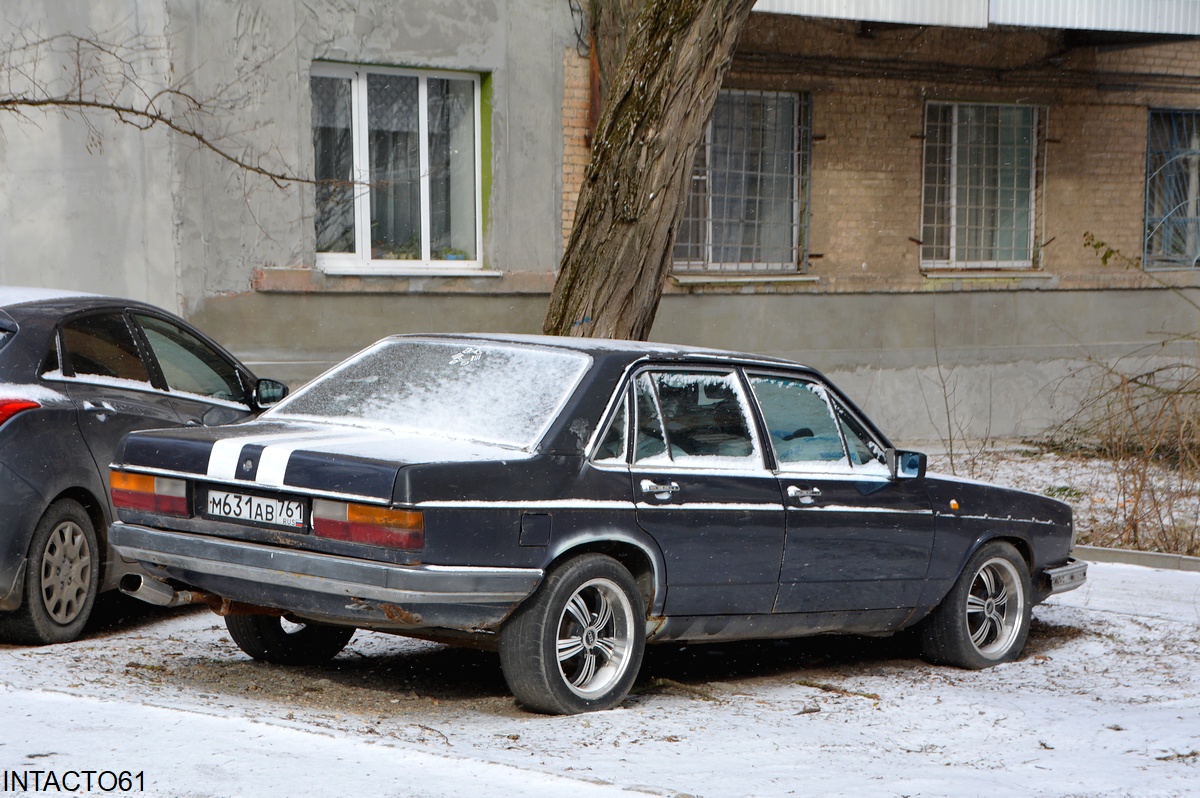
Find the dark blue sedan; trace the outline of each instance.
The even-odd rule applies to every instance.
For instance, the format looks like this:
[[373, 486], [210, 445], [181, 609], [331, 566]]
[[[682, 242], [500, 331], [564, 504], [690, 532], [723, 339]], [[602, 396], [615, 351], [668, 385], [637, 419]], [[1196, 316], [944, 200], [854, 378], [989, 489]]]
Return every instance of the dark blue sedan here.
[[1073, 534], [1070, 507], [1042, 496], [926, 474], [924, 455], [899, 450], [846, 398], [817, 372], [790, 362], [721, 351], [583, 339], [447, 335], [386, 338], [319, 378], [254, 421], [218, 428], [134, 433], [115, 454], [111, 483], [119, 518], [111, 536], [122, 557], [143, 565], [157, 579], [129, 578], [121, 587], [157, 604], [205, 601], [223, 615], [234, 641], [253, 658], [280, 663], [312, 663], [336, 656], [357, 628], [498, 648], [506, 681], [523, 706], [542, 712], [569, 713], [613, 707], [625, 698], [639, 669], [645, 643], [787, 637], [828, 633], [882, 634], [917, 627], [928, 659], [976, 669], [1018, 658], [1025, 643], [1033, 604], [1084, 582], [1086, 566], [1069, 558]]
[[0, 286], [0, 643], [52, 643], [73, 640], [84, 628], [98, 591], [115, 586], [126, 567], [108, 550], [107, 531], [112, 514], [107, 481], [113, 450], [125, 432], [143, 428], [224, 423], [245, 418], [287, 393], [282, 383], [256, 379], [243, 364], [186, 322], [156, 307], [130, 300], [61, 291]]

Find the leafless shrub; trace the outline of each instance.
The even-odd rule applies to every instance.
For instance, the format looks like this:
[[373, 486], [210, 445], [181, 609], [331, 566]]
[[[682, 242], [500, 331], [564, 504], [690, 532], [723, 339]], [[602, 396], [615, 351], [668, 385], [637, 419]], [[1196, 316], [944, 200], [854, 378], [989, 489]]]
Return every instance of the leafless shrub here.
[[[1110, 527], [1090, 530], [1095, 544], [1200, 556], [1200, 370], [1195, 362], [1168, 355], [1170, 348], [1182, 342], [1197, 342], [1195, 332], [1162, 342], [1157, 352], [1144, 352], [1113, 364], [1091, 359], [1080, 372], [1088, 386], [1076, 411], [1064, 422], [1048, 432], [1040, 443], [1061, 452], [1102, 457], [1112, 463], [1119, 493]], [[1084, 241], [1107, 266], [1111, 260], [1133, 269], [1141, 265], [1088, 234]], [[1200, 309], [1190, 298], [1180, 293], [1182, 300]]]

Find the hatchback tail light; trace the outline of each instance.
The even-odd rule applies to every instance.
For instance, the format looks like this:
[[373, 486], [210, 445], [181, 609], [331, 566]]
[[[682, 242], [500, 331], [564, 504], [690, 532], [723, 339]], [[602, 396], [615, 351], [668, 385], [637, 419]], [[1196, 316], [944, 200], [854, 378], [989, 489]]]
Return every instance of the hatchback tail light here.
[[423, 514], [419, 511], [398, 510], [374, 506], [317, 499], [313, 501], [312, 514], [313, 533], [318, 537], [410, 550], [421, 549], [424, 545]]
[[17, 414], [26, 410], [36, 409], [42, 407], [39, 403], [31, 400], [23, 399], [0, 399], [0, 426]]
[[190, 516], [187, 492], [187, 483], [182, 480], [111, 470], [110, 475], [110, 486], [113, 505], [117, 508], [144, 511], [180, 517]]

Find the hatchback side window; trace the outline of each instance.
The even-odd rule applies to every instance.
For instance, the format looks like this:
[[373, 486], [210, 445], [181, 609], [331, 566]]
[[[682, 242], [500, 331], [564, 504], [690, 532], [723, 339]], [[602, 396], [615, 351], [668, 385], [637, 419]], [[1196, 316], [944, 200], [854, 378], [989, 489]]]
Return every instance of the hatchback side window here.
[[655, 397], [662, 420], [663, 442], [671, 461], [678, 465], [729, 468], [762, 467], [750, 430], [748, 415], [736, 375], [729, 373], [662, 371], [644, 374], [639, 377], [639, 406]]
[[65, 364], [75, 376], [95, 376], [150, 384], [150, 378], [124, 315], [111, 313], [91, 315], [73, 320], [62, 326], [62, 338]]
[[825, 388], [818, 384], [802, 380], [781, 377], [751, 376], [750, 382], [763, 414], [778, 463], [782, 466], [807, 464], [814, 467], [824, 464], [848, 464], [841, 434]]
[[136, 315], [136, 319], [140, 323], [169, 388], [173, 391], [209, 398], [242, 402], [245, 398], [241, 380], [236, 368], [217, 352], [191, 333], [167, 321], [152, 316]]

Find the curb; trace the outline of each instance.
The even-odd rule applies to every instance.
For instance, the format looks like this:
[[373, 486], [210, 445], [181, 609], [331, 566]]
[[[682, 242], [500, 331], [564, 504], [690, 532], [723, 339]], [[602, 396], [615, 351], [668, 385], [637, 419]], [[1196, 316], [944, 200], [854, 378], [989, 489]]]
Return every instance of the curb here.
[[1072, 551], [1073, 555], [1090, 562], [1104, 562], [1136, 565], [1158, 569], [1200, 572], [1200, 557], [1193, 557], [1182, 555], [1086, 546], [1076, 546]]

